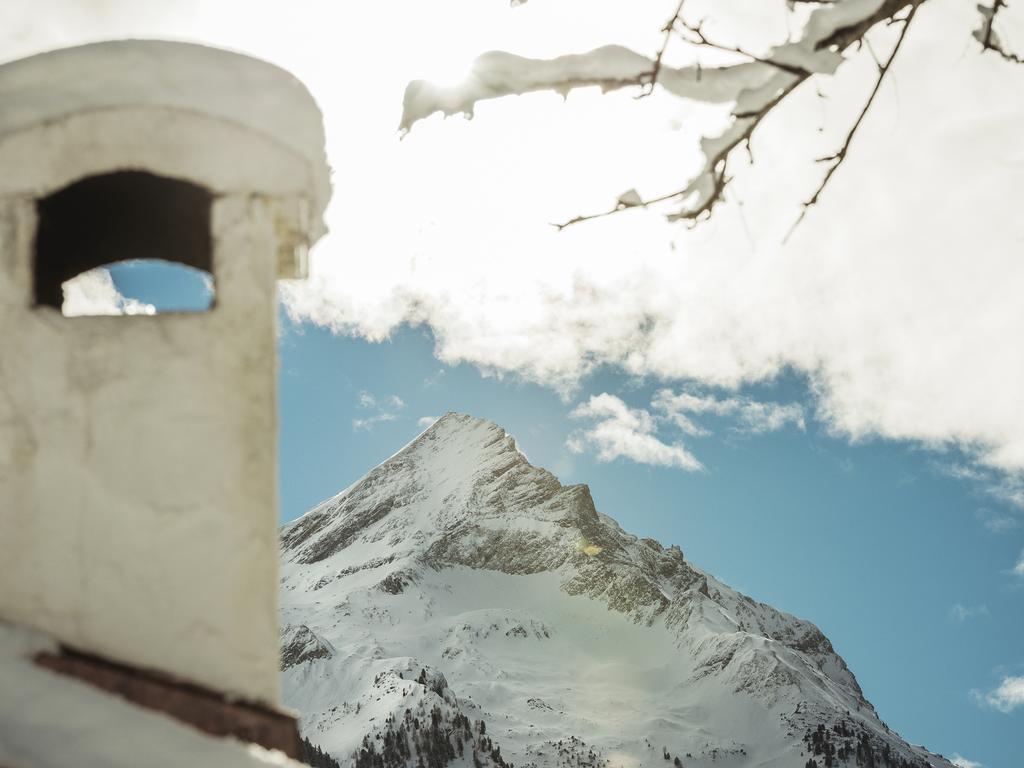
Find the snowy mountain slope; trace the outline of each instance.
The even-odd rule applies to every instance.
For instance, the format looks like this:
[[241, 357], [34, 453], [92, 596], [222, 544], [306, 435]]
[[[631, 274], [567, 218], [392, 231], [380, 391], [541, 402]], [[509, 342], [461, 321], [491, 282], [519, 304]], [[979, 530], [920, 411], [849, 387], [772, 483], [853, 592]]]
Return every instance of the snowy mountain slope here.
[[562, 486], [552, 474], [530, 465], [504, 430], [486, 421], [452, 412], [358, 482], [281, 530], [284, 701], [302, 712], [304, 733], [340, 760], [358, 768], [454, 764], [630, 768], [679, 762], [685, 768], [808, 765], [951, 766], [946, 760], [904, 743], [880, 721], [845, 664], [816, 626], [741, 595], [685, 561], [679, 548], [632, 536], [596, 510], [586, 485]]

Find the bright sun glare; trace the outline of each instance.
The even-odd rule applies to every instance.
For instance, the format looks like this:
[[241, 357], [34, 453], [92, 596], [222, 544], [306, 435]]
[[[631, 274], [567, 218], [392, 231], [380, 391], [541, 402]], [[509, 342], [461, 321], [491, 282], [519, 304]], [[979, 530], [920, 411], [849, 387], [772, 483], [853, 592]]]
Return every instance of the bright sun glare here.
[[474, 57], [470, 54], [463, 52], [457, 48], [437, 48], [430, 51], [434, 55], [430, 58], [419, 62], [422, 66], [419, 78], [441, 87], [451, 87], [464, 82], [470, 73]]

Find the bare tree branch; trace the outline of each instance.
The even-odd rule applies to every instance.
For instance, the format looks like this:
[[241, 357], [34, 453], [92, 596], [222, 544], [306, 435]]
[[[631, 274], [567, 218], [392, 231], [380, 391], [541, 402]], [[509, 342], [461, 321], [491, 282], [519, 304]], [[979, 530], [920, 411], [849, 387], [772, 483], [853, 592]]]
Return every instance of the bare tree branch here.
[[[745, 142], [749, 148], [749, 141], [756, 127], [781, 101], [808, 78], [804, 77], [795, 79], [772, 99], [755, 112], [733, 113], [738, 124], [740, 120], [745, 127], [731, 140], [725, 143], [708, 161], [712, 169], [710, 189], [703, 195], [698, 204], [684, 208], [668, 217], [670, 221], [684, 221], [695, 222], [710, 214], [713, 208], [721, 199], [730, 178], [726, 173], [729, 156], [734, 149]], [[688, 197], [698, 192], [697, 183], [703, 179], [703, 174], [685, 187], [670, 193], [645, 200], [626, 202], [621, 197], [614, 208], [598, 213], [578, 216], [563, 223], [554, 225], [559, 231], [574, 224], [608, 216], [630, 209], [644, 209], [670, 200]]]
[[919, 6], [914, 4], [902, 22], [903, 26], [890, 54], [884, 63], [877, 63], [878, 74], [869, 96], [849, 131], [841, 147], [832, 155], [819, 159], [819, 162], [829, 163], [829, 167], [812, 196], [803, 203], [800, 213], [786, 236], [786, 240], [801, 222], [810, 208], [818, 203], [821, 195], [832, 177], [846, 158], [852, 141], [874, 101], [888, 72], [900, 49]]
[[[635, 202], [625, 201], [625, 195], [621, 197], [614, 208], [598, 213], [578, 216], [563, 223], [554, 225], [559, 231], [574, 224], [609, 216], [630, 208], [646, 208], [685, 195], [688, 190], [684, 189], [658, 197]], [[729, 180], [726, 173], [728, 158], [722, 158], [715, 169], [714, 182], [714, 191], [702, 208], [689, 211], [684, 215], [678, 216], [677, 220], [695, 221], [705, 214], [710, 212], [712, 206], [722, 195]]]
[[707, 38], [703, 32], [702, 23], [695, 26], [687, 23], [681, 19], [677, 22], [688, 32], [693, 36], [691, 38], [681, 33], [681, 37], [687, 42], [696, 46], [708, 47], [725, 52], [733, 53], [747, 58], [753, 61], [774, 67], [798, 76], [807, 76], [811, 74], [805, 68], [780, 62], [770, 58], [763, 58], [736, 46], [729, 46], [717, 43]]
[[679, 0], [674, 15], [667, 21], [662, 30], [664, 34], [663, 43], [656, 56], [650, 74], [650, 78], [648, 83], [646, 83], [646, 90], [640, 94], [640, 97], [648, 96], [653, 92], [654, 86], [658, 79], [661, 69], [662, 61], [672, 37], [673, 32], [676, 24], [680, 19], [685, 0]]
[[1005, 0], [994, 0], [993, 5], [987, 14], [987, 23], [985, 24], [983, 38], [981, 42], [984, 50], [991, 50], [993, 38], [995, 37], [994, 27], [994, 23], [996, 16], [1001, 8], [1005, 7]]
[[982, 26], [975, 33], [975, 38], [981, 43], [982, 51], [992, 51], [1000, 55], [1003, 59], [1013, 63], [1024, 63], [1024, 58], [1006, 48], [994, 27], [996, 17], [1002, 9], [1008, 7], [1006, 0], [993, 0], [993, 5], [990, 7], [979, 4], [978, 9], [982, 17]]
[[[752, 135], [764, 120], [800, 85], [818, 75], [833, 75], [849, 49], [866, 43], [866, 34], [878, 24], [903, 23], [896, 49], [901, 43], [910, 19], [924, 0], [820, 0], [790, 0], [794, 4], [813, 4], [799, 38], [774, 47], [762, 56], [740, 46], [725, 45], [708, 37], [700, 26], [689, 25], [683, 18], [684, 0], [677, 0], [675, 11], [663, 27], [664, 39], [653, 59], [621, 46], [607, 46], [586, 53], [566, 55], [547, 60], [526, 59], [501, 51], [480, 56], [467, 80], [455, 86], [441, 86], [423, 81], [412, 81], [406, 88], [401, 128], [407, 132], [416, 122], [436, 112], [472, 115], [475, 104], [482, 100], [549, 89], [564, 95], [580, 87], [598, 85], [605, 91], [639, 85], [646, 97], [657, 84], [673, 96], [710, 103], [733, 103], [731, 120], [719, 134], [704, 136], [700, 143], [705, 164], [683, 188], [644, 200], [634, 189], [621, 196], [610, 210], [576, 217], [556, 226], [560, 229], [581, 222], [673, 201], [679, 204], [668, 220], [696, 222], [707, 218], [723, 196], [730, 179], [727, 173], [730, 153], [744, 144], [749, 151]], [[704, 68], [698, 63], [676, 68], [665, 65], [666, 52], [675, 35], [692, 46], [723, 50], [748, 60], [733, 65]], [[800, 214], [817, 201], [825, 185], [845, 158], [850, 141], [856, 133], [892, 60], [882, 64], [868, 45], [880, 73], [876, 87], [839, 152], [822, 160], [831, 163], [822, 184]]]
[[[802, 67], [780, 67], [778, 61], [758, 58], [741, 49], [718, 46], [708, 40], [699, 27], [686, 27], [697, 38], [691, 42], [698, 45], [706, 44], [748, 57], [765, 66], [771, 66], [779, 70], [777, 79], [773, 84], [776, 89], [774, 96], [754, 108], [744, 110], [738, 101], [733, 113], [734, 123], [720, 138], [720, 145], [707, 153], [704, 170], [684, 188], [645, 200], [638, 198], [625, 204], [621, 197], [614, 208], [599, 213], [578, 216], [556, 226], [560, 230], [570, 225], [619, 213], [626, 210], [649, 207], [672, 200], [681, 200], [685, 203], [667, 218], [671, 221], [698, 222], [710, 215], [715, 205], [723, 199], [725, 189], [730, 179], [725, 172], [729, 155], [737, 147], [744, 143], [749, 148], [752, 135], [761, 122], [791, 93], [816, 73]], [[904, 25], [892, 56], [898, 51], [910, 19], [923, 0], [885, 0], [875, 13], [850, 25], [839, 28], [815, 43], [815, 50], [843, 50], [866, 39], [867, 32], [880, 22], [893, 20], [902, 9], [909, 6], [910, 12], [898, 21]], [[879, 64], [879, 78], [869, 100], [853, 127], [844, 145], [834, 156], [822, 160], [833, 161], [824, 181], [811, 200], [816, 202], [826, 184], [845, 157], [848, 146], [871, 104], [891, 60], [884, 65]], [[809, 205], [804, 203], [798, 223], [802, 219]]]
[[630, 194], [635, 190], [631, 190], [621, 196], [614, 207], [608, 210], [592, 214], [579, 215], [565, 222], [551, 224], [560, 231], [572, 225], [583, 222], [606, 217], [631, 208], [645, 208], [674, 199], [684, 194], [686, 190], [680, 190], [647, 200], [632, 200]]

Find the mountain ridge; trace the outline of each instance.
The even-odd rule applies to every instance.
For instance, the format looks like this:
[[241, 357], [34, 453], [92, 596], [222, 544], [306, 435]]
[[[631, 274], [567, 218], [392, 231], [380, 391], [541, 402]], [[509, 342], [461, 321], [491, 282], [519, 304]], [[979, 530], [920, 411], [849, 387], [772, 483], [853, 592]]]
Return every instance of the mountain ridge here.
[[[281, 529], [283, 638], [285, 658], [303, 658], [286, 671], [286, 702], [320, 706], [320, 698], [310, 701], [301, 674], [331, 678], [330, 665], [338, 659], [336, 632], [357, 614], [365, 629], [342, 636], [364, 638], [358, 649], [348, 642], [350, 664], [358, 651], [402, 674], [429, 669], [467, 690], [487, 690], [487, 676], [511, 679], [528, 712], [552, 710], [543, 694], [545, 682], [520, 680], [511, 669], [521, 662], [521, 647], [493, 644], [500, 628], [511, 638], [564, 646], [570, 655], [590, 639], [570, 639], [561, 616], [580, 611], [602, 631], [589, 612], [598, 607], [658, 636], [638, 635], [636, 642], [655, 644], [674, 688], [664, 691], [667, 702], [695, 697], [696, 715], [675, 717], [643, 734], [690, 734], [680, 742], [706, 739], [696, 757], [690, 747], [688, 765], [790, 765], [804, 751], [821, 765], [841, 765], [831, 736], [814, 737], [820, 724], [841, 744], [861, 738], [840, 732], [861, 733], [896, 765], [949, 766], [948, 761], [899, 741], [878, 717], [850, 670], [817, 626], [736, 592], [685, 560], [681, 549], [627, 534], [613, 519], [597, 511], [587, 485], [562, 485], [554, 475], [530, 464], [509, 434], [490, 421], [450, 412], [357, 482]], [[341, 760], [366, 749], [352, 739], [361, 728], [351, 716], [328, 717], [320, 709], [303, 723], [326, 734], [327, 748]], [[503, 734], [507, 752], [542, 765], [560, 765], [560, 761], [534, 754], [546, 740], [530, 735], [531, 723]], [[735, 739], [719, 721], [740, 711], [779, 723], [771, 735], [774, 757], [753, 740], [764, 724], [733, 728]], [[452, 624], [484, 573], [503, 585], [468, 622]], [[603, 740], [630, 745], [619, 759], [624, 767], [641, 762], [640, 734], [623, 727]], [[388, 627], [412, 628], [417, 620], [435, 632], [436, 653], [423, 637], [410, 637], [405, 647], [388, 637]], [[517, 609], [504, 590], [525, 589], [528, 582], [538, 594]], [[438, 718], [464, 717], [465, 709], [453, 693]], [[612, 648], [600, 648], [600, 664], [623, 666]], [[723, 712], [701, 705], [701, 696], [722, 699]], [[476, 714], [513, 718], [491, 703]], [[633, 637], [618, 620], [606, 619], [609, 630]], [[409, 697], [410, 684], [395, 681], [391, 689]], [[392, 608], [416, 600], [400, 617]], [[584, 736], [568, 729], [559, 741]], [[643, 709], [643, 690], [636, 690], [638, 712]], [[561, 710], [566, 726], [577, 715]], [[347, 606], [349, 616], [338, 619], [338, 607]]]

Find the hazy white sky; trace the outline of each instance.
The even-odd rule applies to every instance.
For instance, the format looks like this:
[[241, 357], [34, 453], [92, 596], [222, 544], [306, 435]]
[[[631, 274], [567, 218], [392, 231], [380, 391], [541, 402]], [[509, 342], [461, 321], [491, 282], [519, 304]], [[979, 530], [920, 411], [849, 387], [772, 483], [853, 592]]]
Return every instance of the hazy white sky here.
[[[437, 335], [439, 357], [521, 375], [567, 391], [598, 362], [620, 365], [632, 373], [730, 387], [771, 376], [788, 365], [808, 373], [816, 383], [818, 413], [852, 439], [874, 435], [967, 446], [990, 466], [1024, 470], [1024, 300], [1024, 225], [1018, 212], [1024, 171], [1024, 143], [1019, 138], [1024, 92], [1022, 71], [978, 50], [970, 35], [977, 22], [972, 3], [930, 0], [921, 12], [893, 73], [842, 170], [787, 246], [780, 242], [820, 171], [811, 159], [833, 152], [869, 88], [873, 65], [866, 55], [843, 67], [838, 77], [808, 88], [755, 136], [753, 167], [741, 171], [716, 219], [692, 232], [666, 224], [657, 212], [634, 212], [557, 233], [548, 223], [605, 208], [630, 186], [650, 195], [676, 189], [697, 166], [696, 138], [716, 120], [715, 111], [660, 95], [637, 101], [631, 93], [516, 96], [480, 105], [475, 120], [430, 118], [400, 142], [397, 130], [404, 84], [414, 78], [456, 81], [479, 52], [497, 48], [532, 56], [552, 56], [614, 42], [652, 53], [674, 4], [536, 0], [514, 10], [500, 0], [364, 3], [306, 0], [296, 2], [14, 1], [0, 6], [0, 58], [9, 59], [44, 49], [109, 37], [148, 36], [195, 40], [244, 51], [285, 66], [306, 82], [324, 111], [336, 191], [327, 219], [332, 232], [314, 251], [312, 282], [288, 294], [292, 312], [340, 330], [380, 339], [403, 322], [427, 322]], [[762, 4], [757, 26], [771, 39], [786, 33], [782, 2]]]

